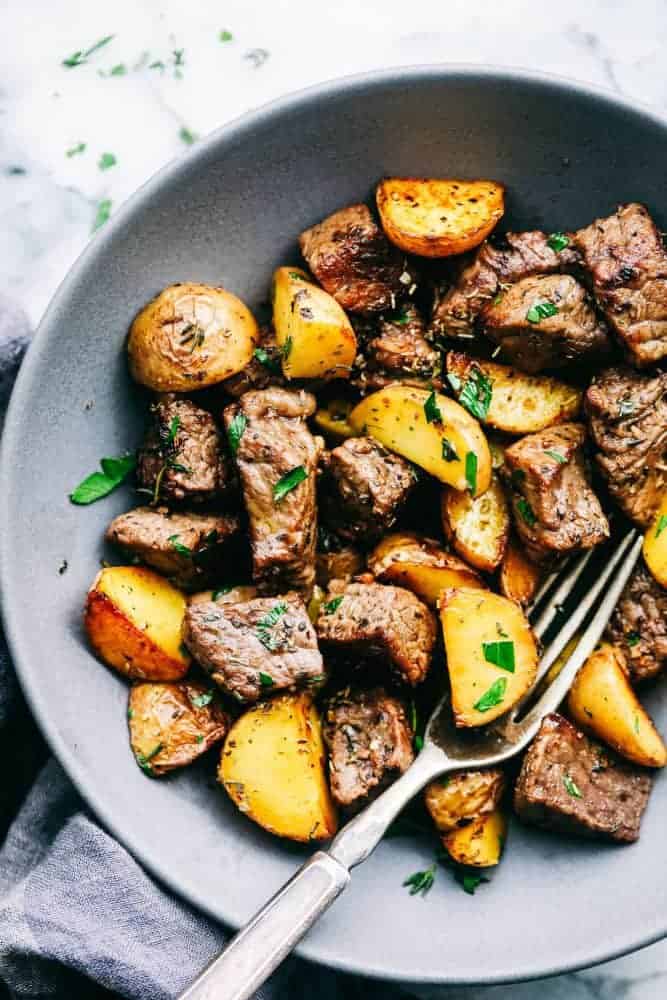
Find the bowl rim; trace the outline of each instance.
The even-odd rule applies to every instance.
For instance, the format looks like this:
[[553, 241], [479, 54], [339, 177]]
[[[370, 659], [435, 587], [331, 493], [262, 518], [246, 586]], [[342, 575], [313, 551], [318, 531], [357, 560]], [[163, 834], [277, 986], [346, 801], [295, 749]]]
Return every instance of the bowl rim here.
[[[224, 123], [155, 172], [127, 198], [99, 233], [91, 238], [59, 284], [38, 325], [18, 375], [7, 411], [0, 447], [0, 467], [8, 469], [10, 456], [20, 450], [20, 418], [32, 386], [32, 371], [52, 325], [52, 320], [63, 306], [82, 272], [101, 254], [132, 219], [136, 209], [164, 185], [188, 170], [193, 163], [211, 153], [218, 146], [235, 142], [272, 117], [357, 90], [415, 84], [430, 80], [479, 78], [501, 84], [514, 82], [537, 88], [556, 89], [576, 97], [593, 98], [617, 110], [647, 119], [653, 125], [667, 130], [667, 115], [643, 102], [627, 98], [607, 88], [561, 75], [519, 67], [487, 64], [449, 62], [402, 65], [336, 77], [279, 96]], [[85, 778], [76, 755], [59, 735], [56, 724], [48, 710], [40, 705], [38, 687], [24, 663], [28, 658], [20, 629], [13, 624], [10, 570], [7, 541], [11, 530], [8, 514], [10, 503], [9, 475], [0, 477], [0, 614], [8, 647], [24, 697], [50, 749], [81, 797], [104, 827], [153, 878], [218, 924], [222, 922], [200, 893], [180, 883], [178, 877], [135, 842], [132, 834], [116, 826], [112, 810]], [[544, 978], [598, 965], [653, 944], [667, 936], [667, 913], [651, 927], [610, 949], [601, 942], [585, 959], [525, 968], [517, 974], [509, 970], [485, 974], [483, 980], [453, 975], [447, 979], [418, 971], [408, 975], [389, 971], [376, 963], [358, 964], [341, 959], [327, 958], [325, 967], [368, 978], [417, 985], [498, 985]], [[293, 953], [317, 964], [325, 964], [305, 939]], [[226, 925], [235, 930], [238, 925], [230, 920]]]

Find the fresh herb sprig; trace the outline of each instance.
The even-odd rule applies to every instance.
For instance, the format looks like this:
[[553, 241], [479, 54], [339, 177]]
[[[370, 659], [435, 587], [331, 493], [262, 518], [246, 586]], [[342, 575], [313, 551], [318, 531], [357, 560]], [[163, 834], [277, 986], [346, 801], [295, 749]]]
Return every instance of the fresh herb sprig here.
[[134, 470], [136, 466], [136, 456], [131, 454], [121, 456], [101, 458], [100, 463], [102, 471], [93, 473], [84, 479], [69, 495], [71, 502], [78, 505], [88, 505], [108, 495], [125, 481]]

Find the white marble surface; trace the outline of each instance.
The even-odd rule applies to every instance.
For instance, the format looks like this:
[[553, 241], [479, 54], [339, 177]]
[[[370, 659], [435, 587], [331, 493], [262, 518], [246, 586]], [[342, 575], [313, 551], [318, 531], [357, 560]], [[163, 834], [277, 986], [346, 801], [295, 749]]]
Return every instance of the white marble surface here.
[[[112, 211], [160, 166], [183, 151], [182, 128], [201, 135], [273, 97], [320, 80], [376, 67], [442, 61], [490, 62], [533, 67], [591, 81], [652, 104], [667, 107], [664, 55], [667, 38], [667, 6], [663, 0], [563, 0], [550, 4], [529, 0], [341, 0], [331, 3], [278, 0], [116, 0], [112, 5], [93, 0], [5, 0], [0, 7], [0, 290], [20, 301], [35, 324], [64, 274], [88, 241], [100, 201], [110, 200]], [[437, 996], [449, 1000], [533, 1000], [663, 1000], [667, 995], [667, 942], [592, 970], [543, 982], [475, 990], [439, 989]], [[110, 34], [115, 37], [84, 65], [67, 70], [60, 60]], [[98, 166], [102, 153], [112, 153], [118, 162], [104, 171]], [[100, 75], [119, 65], [126, 68], [124, 75]], [[82, 142], [86, 149], [70, 157], [65, 154]], [[174, 50], [182, 50], [182, 68], [175, 65]], [[233, 37], [221, 41], [223, 30]]]

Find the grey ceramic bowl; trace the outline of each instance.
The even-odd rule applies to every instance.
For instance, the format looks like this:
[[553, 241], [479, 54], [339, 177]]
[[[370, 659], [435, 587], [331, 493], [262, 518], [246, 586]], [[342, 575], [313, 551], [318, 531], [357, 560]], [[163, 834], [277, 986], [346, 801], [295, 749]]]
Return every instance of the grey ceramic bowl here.
[[[67, 493], [101, 458], [139, 443], [143, 406], [127, 375], [123, 344], [128, 324], [138, 308], [166, 284], [187, 278], [224, 285], [255, 307], [265, 299], [273, 267], [298, 259], [295, 238], [300, 230], [347, 203], [368, 197], [382, 174], [493, 177], [508, 185], [508, 224], [557, 230], [579, 226], [627, 199], [647, 201], [662, 224], [667, 127], [657, 116], [614, 98], [562, 80], [472, 67], [431, 67], [391, 71], [335, 82], [275, 102], [219, 131], [145, 185], [104, 229], [70, 273], [47, 313], [19, 378], [6, 426], [3, 457], [1, 534], [4, 613], [11, 648], [29, 702], [56, 755], [102, 822], [163, 882], [209, 914], [237, 926], [294, 871], [304, 852], [270, 837], [238, 813], [214, 785], [212, 759], [167, 780], [148, 781], [136, 766], [127, 745], [125, 684], [91, 656], [81, 631], [81, 607], [103, 553], [102, 532], [110, 518], [134, 502], [128, 488], [86, 509], [69, 505]], [[658, 777], [638, 845], [617, 848], [551, 836], [512, 824], [503, 864], [473, 898], [462, 892], [444, 869], [427, 898], [410, 897], [401, 884], [406, 875], [431, 863], [434, 844], [407, 838], [388, 839], [354, 875], [352, 887], [302, 944], [303, 956], [343, 969], [410, 982], [489, 983], [546, 975], [604, 960], [662, 937], [667, 924], [667, 867], [664, 863], [667, 783]], [[647, 699], [659, 722], [667, 723], [664, 688]]]

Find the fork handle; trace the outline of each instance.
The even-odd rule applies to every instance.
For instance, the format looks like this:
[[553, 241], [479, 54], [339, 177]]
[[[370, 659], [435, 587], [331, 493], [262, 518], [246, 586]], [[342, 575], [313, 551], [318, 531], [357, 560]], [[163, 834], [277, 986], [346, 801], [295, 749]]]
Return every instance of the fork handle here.
[[428, 744], [412, 766], [378, 798], [345, 826], [331, 844], [329, 853], [317, 851], [229, 943], [177, 1000], [248, 1000], [298, 943], [309, 929], [330, 906], [350, 881], [349, 868], [364, 861], [380, 841], [387, 827], [406, 804], [429, 780], [447, 769], [442, 752]]

